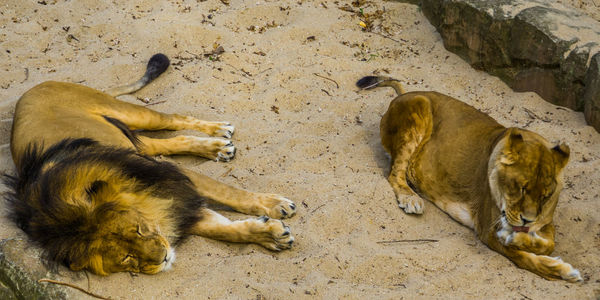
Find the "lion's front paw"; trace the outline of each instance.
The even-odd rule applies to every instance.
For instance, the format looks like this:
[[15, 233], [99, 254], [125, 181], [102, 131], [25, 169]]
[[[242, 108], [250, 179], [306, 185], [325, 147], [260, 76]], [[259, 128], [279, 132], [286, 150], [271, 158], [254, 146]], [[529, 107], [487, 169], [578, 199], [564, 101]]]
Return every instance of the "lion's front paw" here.
[[403, 209], [404, 209], [405, 213], [414, 214], [422, 214], [424, 209], [424, 200], [418, 196], [414, 195], [398, 195], [397, 199], [398, 203], [398, 206]]
[[235, 155], [236, 149], [232, 142], [228, 141], [225, 145], [219, 147], [217, 154], [217, 157], [214, 159], [217, 161], [224, 161], [226, 162], [231, 160]]
[[256, 203], [255, 214], [260, 215], [265, 215], [269, 217], [277, 219], [288, 218], [292, 216], [296, 213], [296, 205], [290, 200], [282, 196], [275, 194], [265, 194], [261, 193], [256, 195], [257, 199]]
[[217, 161], [230, 161], [235, 155], [235, 147], [231, 141], [223, 138], [203, 137], [187, 136], [183, 136], [181, 145], [185, 149], [178, 153], [187, 154], [191, 154], [200, 156]]
[[292, 248], [294, 238], [291, 233], [289, 226], [287, 226], [280, 220], [270, 218], [265, 216], [256, 219], [253, 225], [250, 229], [251, 233], [254, 237], [253, 242], [259, 244], [268, 249], [275, 251], [279, 251]]
[[211, 135], [214, 136], [220, 136], [228, 139], [232, 137], [234, 132], [234, 126], [232, 125], [228, 122], [215, 122], [214, 130]]

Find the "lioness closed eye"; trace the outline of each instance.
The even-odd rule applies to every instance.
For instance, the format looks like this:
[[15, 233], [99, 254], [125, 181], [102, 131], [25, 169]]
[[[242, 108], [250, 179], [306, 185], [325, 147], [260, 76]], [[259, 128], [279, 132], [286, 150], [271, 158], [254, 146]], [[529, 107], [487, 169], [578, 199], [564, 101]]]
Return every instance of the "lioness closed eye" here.
[[[73, 270], [86, 269], [101, 275], [124, 271], [153, 274], [169, 268], [175, 259], [173, 247], [188, 235], [194, 234], [226, 241], [258, 244], [275, 251], [291, 248], [294, 239], [288, 228], [279, 219], [293, 216], [297, 206], [291, 201], [279, 195], [250, 192], [234, 188], [188, 170], [181, 169], [170, 163], [153, 159], [153, 155], [190, 154], [217, 160], [229, 161], [235, 155], [235, 149], [230, 140], [234, 127], [226, 122], [209, 122], [181, 115], [160, 113], [140, 106], [120, 101], [113, 97], [140, 89], [167, 69], [170, 63], [166, 56], [158, 53], [150, 59], [145, 75], [134, 84], [109, 90], [105, 93], [81, 85], [57, 82], [46, 82], [32, 88], [21, 97], [16, 106], [11, 139], [11, 151], [17, 170], [17, 176], [6, 176], [5, 180], [12, 189], [7, 198], [13, 219], [44, 252], [48, 261], [65, 264]], [[221, 203], [243, 213], [263, 216], [239, 221], [232, 221], [205, 207], [207, 198]], [[214, 137], [179, 136], [165, 139], [148, 138], [132, 130], [198, 130]]]
[[399, 95], [391, 102], [379, 125], [383, 147], [392, 157], [391, 171], [388, 179], [396, 195], [399, 205], [407, 213], [423, 214], [423, 198], [429, 200], [460, 223], [473, 229], [484, 244], [507, 257], [520, 267], [531, 271], [547, 279], [562, 279], [573, 282], [582, 280], [579, 271], [557, 257], [549, 257], [554, 248], [554, 233], [553, 216], [561, 188], [560, 173], [568, 162], [569, 148], [564, 144], [553, 146], [537, 134], [523, 129], [503, 127], [487, 115], [464, 103], [445, 95], [434, 92], [404, 92], [398, 81], [391, 78], [369, 76], [359, 80], [356, 85], [363, 89], [385, 86], [393, 87]]

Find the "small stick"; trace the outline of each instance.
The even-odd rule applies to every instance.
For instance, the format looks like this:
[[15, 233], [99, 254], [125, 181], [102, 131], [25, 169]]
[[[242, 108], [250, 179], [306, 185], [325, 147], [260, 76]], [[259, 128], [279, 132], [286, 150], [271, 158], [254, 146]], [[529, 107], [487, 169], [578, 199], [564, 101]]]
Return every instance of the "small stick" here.
[[380, 36], [391, 40], [395, 42], [400, 43], [400, 41], [393, 38], [389, 36], [385, 35], [381, 33], [371, 31], [370, 33], [373, 33]]
[[228, 63], [225, 65], [227, 65], [237, 71], [242, 73], [244, 74], [240, 74], [244, 77], [248, 78], [249, 75], [251, 77], [252, 75], [248, 72], [242, 69], [242, 70], [236, 68], [232, 65]]
[[22, 81], [20, 82], [23, 83], [28, 80], [29, 76], [29, 69], [27, 68], [25, 68], [25, 79]]
[[259, 75], [263, 73], [272, 69], [271, 67], [270, 67], [266, 69], [257, 73], [256, 75]]
[[232, 167], [229, 169], [224, 173], [219, 177], [225, 177], [227, 176], [233, 171], [234, 167]]
[[164, 101], [160, 101], [152, 103], [150, 103], [143, 106], [149, 106], [158, 104], [166, 102], [166, 100], [162, 100]]
[[528, 116], [532, 119], [536, 119], [540, 120], [544, 122], [551, 122], [550, 118], [544, 117], [543, 118], [539, 116], [532, 111], [526, 108], [523, 108], [523, 109]]
[[526, 299], [529, 300], [531, 300], [531, 298], [527, 296], [522, 293], [518, 293]]
[[415, 242], [420, 243], [437, 242], [440, 240], [430, 239], [415, 239], [411, 240], [398, 240], [380, 241], [376, 242], [379, 244], [383, 244], [402, 243], [408, 243]]
[[311, 211], [311, 213], [313, 213], [317, 210], [323, 207], [324, 206], [326, 205], [324, 204], [321, 205]]
[[86, 275], [87, 281], [87, 285], [88, 285], [87, 289], [89, 290], [91, 289], [90, 285], [90, 281], [89, 276], [87, 270], [84, 270], [84, 274]]
[[325, 79], [329, 80], [336, 84], [336, 88], [340, 89], [339, 88], [339, 84], [334, 80], [330, 78], [320, 75], [317, 73], [313, 73], [314, 75], [322, 78]]
[[40, 283], [42, 282], [46, 282], [54, 284], [62, 285], [73, 288], [82, 292], [88, 295], [96, 298], [105, 300], [109, 300], [110, 298], [105, 297], [95, 294], [84, 289], [80, 287], [69, 283], [58, 281], [53, 280], [45, 278], [43, 278], [37, 281]]

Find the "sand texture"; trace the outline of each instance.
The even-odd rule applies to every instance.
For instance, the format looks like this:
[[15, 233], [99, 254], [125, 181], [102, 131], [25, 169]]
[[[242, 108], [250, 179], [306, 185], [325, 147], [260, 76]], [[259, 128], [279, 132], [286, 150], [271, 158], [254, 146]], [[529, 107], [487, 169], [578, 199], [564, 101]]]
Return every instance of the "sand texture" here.
[[[58, 278], [90, 289], [98, 294], [116, 299], [350, 299], [478, 298], [497, 299], [587, 299], [600, 297], [600, 135], [584, 121], [583, 114], [549, 104], [533, 93], [515, 93], [500, 80], [473, 68], [444, 48], [440, 37], [415, 5], [393, 2], [360, 2], [372, 32], [363, 32], [359, 9], [347, 1], [181, 0], [159, 1], [53, 1], [2, 0], [0, 8], [0, 171], [15, 172], [8, 145], [15, 102], [23, 92], [46, 80], [78, 82], [101, 90], [135, 80], [143, 74], [147, 58], [160, 51], [173, 59], [169, 70], [143, 91], [120, 98], [137, 104], [146, 99], [158, 111], [187, 114], [201, 119], [230, 121], [237, 127], [233, 140], [238, 148], [236, 159], [228, 163], [209, 161], [194, 157], [169, 158], [178, 164], [204, 173], [224, 182], [250, 190], [283, 194], [296, 202], [299, 208], [297, 215], [286, 221], [297, 239], [293, 249], [276, 254], [256, 245], [226, 243], [193, 236], [177, 249], [177, 260], [172, 270], [152, 276], [121, 273], [106, 277], [86, 276], [62, 269]], [[407, 91], [434, 90], [456, 97], [497, 119], [503, 125], [521, 127], [538, 132], [552, 142], [565, 142], [571, 147], [571, 160], [565, 171], [565, 186], [554, 218], [557, 229], [555, 253], [581, 271], [586, 282], [579, 284], [545, 280], [516, 266], [478, 241], [473, 233], [428, 202], [423, 216], [409, 216], [399, 209], [387, 179], [390, 163], [379, 141], [379, 120], [394, 96], [393, 90], [358, 91], [354, 84], [359, 77], [372, 74], [389, 75], [401, 80]], [[3, 216], [0, 220], [0, 238], [28, 238]], [[433, 238], [436, 242], [385, 242]], [[245, 215], [225, 211], [225, 215], [240, 220]], [[152, 134], [161, 137], [174, 136], [174, 132]], [[214, 54], [219, 45], [225, 52]]]

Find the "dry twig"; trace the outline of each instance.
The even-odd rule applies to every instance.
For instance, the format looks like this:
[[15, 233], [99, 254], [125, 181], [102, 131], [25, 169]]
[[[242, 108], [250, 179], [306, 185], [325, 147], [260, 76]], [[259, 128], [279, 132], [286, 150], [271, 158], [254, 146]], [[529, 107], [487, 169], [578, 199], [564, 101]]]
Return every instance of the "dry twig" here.
[[98, 295], [88, 291], [80, 287], [73, 284], [68, 283], [45, 278], [43, 278], [38, 280], [39, 283], [44, 282], [61, 285], [73, 288], [82, 292], [92, 297], [98, 298], [99, 299], [109, 300], [110, 298]]
[[324, 204], [321, 205], [311, 211], [311, 213], [313, 213], [317, 210], [323, 207], [324, 206], [326, 205]]
[[317, 73], [313, 73], [315, 76], [320, 77], [327, 80], [331, 81], [336, 84], [336, 88], [340, 89], [339, 88], [339, 84], [334, 80], [330, 78], [320, 75]]
[[403, 243], [426, 243], [437, 242], [440, 240], [430, 239], [413, 239], [411, 240], [395, 240], [379, 241], [376, 243], [380, 244], [384, 244]]
[[164, 101], [152, 102], [154, 103], [149, 103], [143, 106], [150, 106], [166, 102], [166, 100], [162, 100]]

